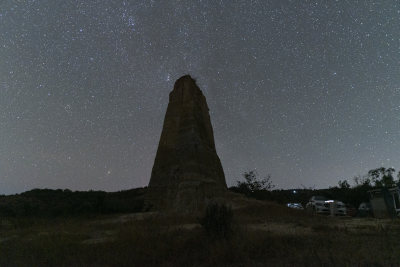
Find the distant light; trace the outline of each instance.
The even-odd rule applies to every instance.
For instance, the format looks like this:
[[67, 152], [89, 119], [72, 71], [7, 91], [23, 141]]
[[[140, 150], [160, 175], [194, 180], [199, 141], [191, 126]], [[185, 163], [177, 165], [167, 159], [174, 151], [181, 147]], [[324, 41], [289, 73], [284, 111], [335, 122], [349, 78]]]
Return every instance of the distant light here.
[[293, 194], [296, 194], [298, 192], [295, 190], [293, 190]]

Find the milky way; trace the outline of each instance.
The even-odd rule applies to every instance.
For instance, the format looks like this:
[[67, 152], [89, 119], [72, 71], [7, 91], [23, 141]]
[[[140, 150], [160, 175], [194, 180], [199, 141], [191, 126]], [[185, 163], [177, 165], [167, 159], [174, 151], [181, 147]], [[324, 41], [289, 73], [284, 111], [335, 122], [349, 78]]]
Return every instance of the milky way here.
[[192, 75], [207, 98], [218, 152], [223, 165], [228, 185], [234, 185], [244, 171], [256, 169], [261, 176], [270, 175], [278, 188], [317, 187], [334, 186], [341, 180], [364, 174], [370, 169], [382, 166], [400, 168], [400, 6], [397, 1], [117, 1], [28, 0], [19, 1], [3, 0], [0, 4], [0, 194], [9, 194], [36, 188], [69, 188], [75, 190], [100, 190], [113, 191], [148, 185], [170, 92], [176, 79], [185, 74]]

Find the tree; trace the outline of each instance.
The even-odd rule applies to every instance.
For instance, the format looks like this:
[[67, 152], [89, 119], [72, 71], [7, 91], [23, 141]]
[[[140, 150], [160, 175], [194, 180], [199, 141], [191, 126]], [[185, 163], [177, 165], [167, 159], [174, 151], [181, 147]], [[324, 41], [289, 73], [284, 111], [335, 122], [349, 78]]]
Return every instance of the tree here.
[[243, 179], [244, 177], [245, 181], [237, 181], [237, 186], [241, 191], [253, 193], [253, 192], [262, 190], [266, 190], [268, 191], [275, 187], [272, 183], [270, 174], [268, 175], [262, 179], [260, 180], [257, 176], [259, 175], [258, 174], [255, 169], [250, 171], [248, 171], [243, 174]]
[[387, 169], [386, 169], [382, 178], [382, 183], [387, 187], [391, 187], [395, 186], [394, 178], [393, 177], [393, 173], [395, 173], [395, 169], [393, 168], [389, 168]]
[[368, 172], [368, 176], [369, 176], [372, 182], [374, 182], [375, 186], [380, 187], [393, 187], [395, 184], [393, 176], [393, 173], [395, 173], [395, 169], [393, 168], [389, 168], [387, 169], [383, 167], [373, 169]]
[[371, 184], [371, 180], [368, 175], [363, 175], [365, 176], [357, 175], [359, 176], [354, 176], [353, 180], [354, 180], [356, 187], [364, 186], [369, 187], [373, 186]]
[[350, 188], [350, 184], [346, 181], [348, 180], [346, 180], [341, 181], [340, 179], [338, 183], [339, 187], [339, 188], [344, 189], [348, 189]]

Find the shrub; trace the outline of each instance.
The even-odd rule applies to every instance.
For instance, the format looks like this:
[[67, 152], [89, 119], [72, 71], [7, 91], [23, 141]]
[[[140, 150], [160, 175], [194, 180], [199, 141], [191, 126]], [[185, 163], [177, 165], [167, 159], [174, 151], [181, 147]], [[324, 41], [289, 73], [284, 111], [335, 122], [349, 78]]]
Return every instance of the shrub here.
[[241, 193], [245, 194], [246, 196], [250, 196], [256, 192], [265, 191], [270, 191], [276, 186], [272, 184], [271, 177], [270, 175], [262, 179], [259, 178], [256, 170], [252, 170], [247, 172], [246, 171], [243, 175], [243, 179], [244, 177], [245, 181], [237, 181], [237, 185], [236, 187], [238, 192]]

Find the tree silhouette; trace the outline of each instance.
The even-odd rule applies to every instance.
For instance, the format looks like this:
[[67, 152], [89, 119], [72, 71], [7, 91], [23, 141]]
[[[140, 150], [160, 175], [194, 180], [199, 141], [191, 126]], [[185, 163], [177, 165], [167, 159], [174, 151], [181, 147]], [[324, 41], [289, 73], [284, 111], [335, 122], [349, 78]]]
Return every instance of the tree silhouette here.
[[376, 187], [392, 187], [396, 184], [393, 177], [393, 173], [395, 173], [395, 169], [393, 168], [389, 168], [387, 169], [383, 167], [373, 169], [368, 172], [368, 175], [373, 183], [374, 183]]
[[237, 187], [241, 190], [239, 191], [250, 193], [254, 193], [255, 191], [266, 190], [268, 191], [275, 187], [272, 183], [270, 174], [268, 175], [262, 179], [258, 179], [258, 174], [256, 170], [250, 170], [252, 171], [248, 171], [243, 174], [243, 179], [244, 177], [245, 181], [237, 181]]

